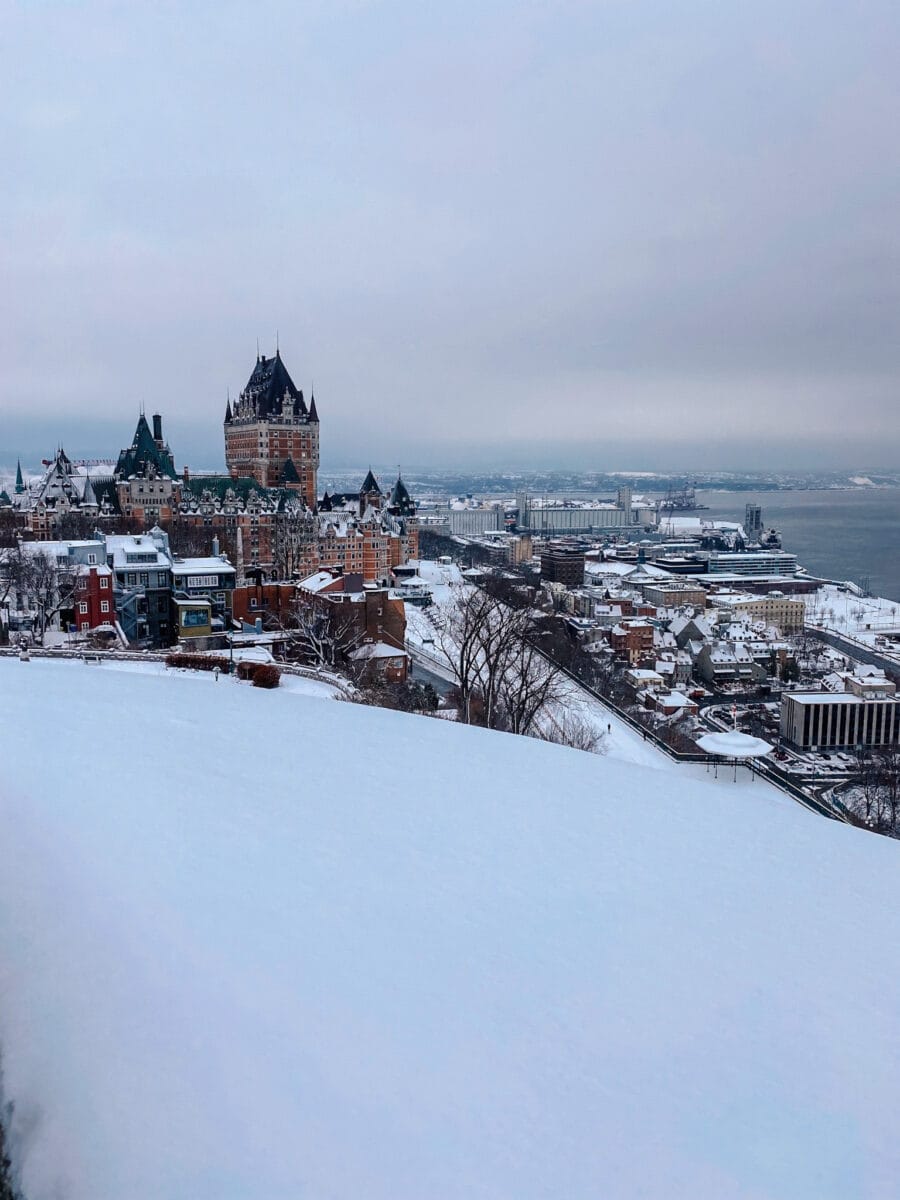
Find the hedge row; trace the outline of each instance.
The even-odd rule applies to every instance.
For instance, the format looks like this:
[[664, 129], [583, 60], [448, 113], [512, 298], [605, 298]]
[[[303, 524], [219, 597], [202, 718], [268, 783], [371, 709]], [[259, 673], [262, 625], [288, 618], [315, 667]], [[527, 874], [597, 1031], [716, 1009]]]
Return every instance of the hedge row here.
[[206, 671], [213, 671], [217, 669], [226, 673], [229, 668], [229, 660], [224, 657], [193, 653], [175, 653], [167, 655], [165, 660], [166, 666], [170, 667]]
[[279, 686], [280, 678], [280, 670], [272, 664], [247, 661], [238, 662], [237, 670], [238, 678], [251, 681], [254, 687], [267, 688], [275, 688]]

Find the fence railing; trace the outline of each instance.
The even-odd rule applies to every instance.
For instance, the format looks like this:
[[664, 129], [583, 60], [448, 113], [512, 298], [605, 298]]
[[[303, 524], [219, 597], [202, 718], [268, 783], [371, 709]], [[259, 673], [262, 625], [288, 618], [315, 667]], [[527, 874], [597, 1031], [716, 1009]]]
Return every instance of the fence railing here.
[[[619, 719], [676, 762], [713, 764], [717, 759], [704, 752], [680, 750], [668, 744], [657, 732], [638, 721], [629, 713], [567, 668], [563, 666], [541, 651], [546, 659], [564, 675], [598, 701]], [[845, 820], [843, 813], [831, 807], [799, 786], [781, 767], [766, 760], [758, 760], [753, 769], [762, 777], [809, 809], [829, 819]]]
[[[53, 660], [79, 660], [91, 662], [120, 661], [153, 662], [164, 664], [167, 657], [172, 654], [172, 650], [147, 651], [99, 650], [87, 648], [60, 648], [28, 647], [28, 658], [45, 658]], [[276, 662], [280, 672], [327, 684], [349, 699], [357, 695], [352, 683], [332, 672], [290, 663]], [[0, 657], [19, 657], [21, 650], [16, 647], [0, 647]]]

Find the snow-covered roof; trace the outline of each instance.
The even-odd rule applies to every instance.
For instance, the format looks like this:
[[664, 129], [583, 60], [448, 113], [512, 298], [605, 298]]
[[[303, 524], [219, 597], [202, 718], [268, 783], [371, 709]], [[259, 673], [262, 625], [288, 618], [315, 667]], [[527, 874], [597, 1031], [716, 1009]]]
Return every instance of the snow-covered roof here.
[[711, 662], [720, 664], [731, 663], [745, 664], [753, 661], [752, 657], [746, 646], [741, 643], [732, 643], [721, 641], [717, 641], [707, 646], [708, 656]]
[[120, 569], [129, 567], [142, 568], [147, 566], [164, 567], [169, 568], [171, 564], [167, 555], [163, 552], [149, 535], [106, 535], [106, 553], [113, 558], [113, 566]]
[[774, 747], [762, 739], [735, 730], [730, 731], [707, 733], [697, 739], [698, 746], [704, 751], [710, 754], [732, 758], [756, 758], [763, 757], [771, 753]]
[[373, 660], [395, 658], [408, 658], [409, 656], [406, 651], [381, 641], [363, 644], [351, 652], [349, 657], [355, 661]]
[[312, 593], [317, 593], [335, 582], [335, 577], [333, 573], [326, 570], [322, 570], [311, 575], [299, 582], [298, 586], [301, 590]]
[[875, 680], [886, 681], [886, 676], [884, 669], [876, 665], [861, 663], [857, 663], [852, 674], [856, 679], [873, 681]]
[[72, 558], [70, 550], [78, 550], [95, 551], [101, 558], [103, 554], [103, 543], [98, 540], [49, 540], [47, 541], [22, 541], [20, 544], [24, 553], [34, 556], [42, 555], [51, 558]]
[[173, 576], [181, 576], [203, 574], [216, 574], [235, 575], [235, 567], [230, 564], [227, 559], [221, 556], [210, 556], [208, 557], [194, 557], [174, 560], [172, 567]]
[[91, 565], [80, 563], [76, 566], [75, 575], [88, 575], [95, 574], [99, 577], [112, 575], [112, 570], [104, 563], [92, 564]]
[[625, 575], [626, 581], [630, 584], [636, 584], [642, 582], [656, 581], [671, 578], [668, 572], [651, 564], [644, 562], [633, 566]]
[[662, 694], [657, 697], [657, 702], [663, 706], [674, 707], [692, 707], [696, 704], [683, 693], [678, 690], [674, 689], [670, 691]]

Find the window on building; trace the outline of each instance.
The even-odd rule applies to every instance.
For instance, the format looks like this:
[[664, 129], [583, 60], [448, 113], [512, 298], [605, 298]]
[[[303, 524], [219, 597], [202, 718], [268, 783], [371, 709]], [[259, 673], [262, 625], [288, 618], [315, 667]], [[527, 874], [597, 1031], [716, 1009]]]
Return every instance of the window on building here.
[[78, 608], [80, 614], [87, 614], [88, 610], [88, 606], [86, 602], [79, 602]]
[[140, 584], [143, 586], [149, 586], [149, 572], [140, 572]]
[[102, 600], [100, 603], [100, 611], [104, 613], [109, 613], [109, 600]]
[[104, 576], [100, 578], [99, 585], [101, 589], [109, 589], [109, 578]]
[[80, 627], [82, 631], [86, 631], [90, 629], [90, 625], [89, 621], [82, 621]]
[[96, 564], [97, 560], [95, 553], [88, 553], [88, 564], [92, 565]]

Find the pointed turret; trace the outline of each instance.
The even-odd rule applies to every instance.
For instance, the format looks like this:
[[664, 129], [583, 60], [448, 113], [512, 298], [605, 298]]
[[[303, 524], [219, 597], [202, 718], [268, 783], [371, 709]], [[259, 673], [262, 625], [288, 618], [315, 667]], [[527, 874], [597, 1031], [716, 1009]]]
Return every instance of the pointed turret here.
[[380, 487], [370, 467], [360, 490], [360, 496], [381, 496], [382, 494]]
[[81, 500], [82, 506], [99, 508], [99, 504], [93, 486], [89, 473], [85, 479], [85, 484]]
[[398, 478], [392, 490], [388, 503], [388, 511], [397, 516], [411, 516], [415, 514], [415, 505], [399, 473]]
[[285, 462], [282, 468], [280, 482], [282, 486], [289, 487], [297, 487], [300, 483], [300, 478], [295, 465], [292, 459], [288, 458]]
[[319, 423], [314, 395], [314, 392], [311, 391], [311, 396], [309, 410], [309, 420], [312, 422]]
[[155, 439], [143, 413], [140, 413], [131, 447], [120, 452], [114, 474], [120, 479], [127, 479], [136, 474], [146, 474], [151, 467], [159, 473], [176, 479], [173, 457], [168, 447], [162, 444], [161, 417], [155, 419], [160, 437]]
[[230, 403], [230, 397], [228, 397], [226, 405], [226, 409], [224, 421], [227, 424], [232, 422], [233, 418], [232, 411]]
[[15, 493], [20, 494], [24, 493], [26, 489], [24, 484], [20, 460], [17, 460], [17, 469], [15, 487]]

